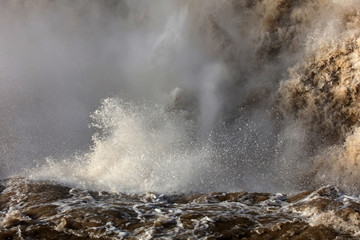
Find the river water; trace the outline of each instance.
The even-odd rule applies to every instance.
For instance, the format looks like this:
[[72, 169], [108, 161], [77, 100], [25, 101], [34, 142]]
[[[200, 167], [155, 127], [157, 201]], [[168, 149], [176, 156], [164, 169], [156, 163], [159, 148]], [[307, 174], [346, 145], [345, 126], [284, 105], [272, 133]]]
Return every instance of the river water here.
[[0, 235], [2, 239], [294, 239], [357, 239], [359, 235], [360, 151], [360, 5], [358, 0], [324, 0], [308, 1], [286, 0], [232, 0], [216, 1], [159, 0], [155, 1], [131, 0], [2, 0], [0, 5], [0, 164], [1, 193], [0, 198]]

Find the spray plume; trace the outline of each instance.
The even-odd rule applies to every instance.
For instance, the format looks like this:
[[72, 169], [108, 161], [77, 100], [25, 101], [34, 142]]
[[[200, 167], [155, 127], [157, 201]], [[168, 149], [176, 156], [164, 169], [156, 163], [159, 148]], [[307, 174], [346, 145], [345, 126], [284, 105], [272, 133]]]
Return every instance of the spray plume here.
[[358, 191], [357, 177], [358, 155], [358, 131], [359, 14], [358, 1], [332, 1], [328, 0], [306, 1], [287, 0], [165, 1], [118, 0], [94, 1], [9, 0], [0, 2], [0, 102], [0, 128], [1, 178], [15, 175], [54, 180], [84, 187], [117, 191], [228, 191], [240, 189], [258, 191], [293, 191], [330, 182], [352, 191]]

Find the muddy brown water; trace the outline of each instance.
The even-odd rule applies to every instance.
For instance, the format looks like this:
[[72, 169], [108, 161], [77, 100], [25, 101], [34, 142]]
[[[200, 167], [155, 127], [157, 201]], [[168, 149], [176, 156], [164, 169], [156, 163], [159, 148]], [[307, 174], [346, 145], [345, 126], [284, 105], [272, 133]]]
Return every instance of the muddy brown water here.
[[222, 192], [210, 193], [164, 194], [154, 193], [132, 194], [88, 191], [69, 187], [47, 181], [35, 181], [23, 178], [12, 178], [1, 182], [0, 209], [0, 239], [358, 239], [360, 227], [360, 199], [352, 196], [347, 196], [334, 186], [323, 187], [314, 191], [309, 191], [290, 196], [279, 194], [239, 192], [230, 193]]

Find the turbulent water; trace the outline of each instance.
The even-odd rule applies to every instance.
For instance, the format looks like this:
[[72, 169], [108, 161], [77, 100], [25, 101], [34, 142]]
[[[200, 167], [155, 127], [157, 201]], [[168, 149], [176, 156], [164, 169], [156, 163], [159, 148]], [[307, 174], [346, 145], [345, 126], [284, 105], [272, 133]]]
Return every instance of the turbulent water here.
[[0, 235], [2, 239], [200, 239], [356, 239], [359, 235], [360, 151], [360, 1], [356, 0], [199, 0], [130, 0], [2, 0], [0, 4], [0, 172], [1, 185], [0, 206]]
[[156, 238], [163, 239], [342, 239], [357, 239], [360, 233], [359, 228], [360, 218], [359, 213], [360, 199], [344, 195], [335, 187], [324, 187], [314, 191], [310, 191], [289, 197], [281, 194], [236, 192], [232, 193], [188, 194], [158, 194], [154, 193], [136, 194], [89, 191], [63, 186], [49, 182], [30, 181], [25, 179], [13, 179], [2, 182], [1, 208], [8, 210], [0, 212], [2, 228], [0, 234], [1, 239], [150, 239]]

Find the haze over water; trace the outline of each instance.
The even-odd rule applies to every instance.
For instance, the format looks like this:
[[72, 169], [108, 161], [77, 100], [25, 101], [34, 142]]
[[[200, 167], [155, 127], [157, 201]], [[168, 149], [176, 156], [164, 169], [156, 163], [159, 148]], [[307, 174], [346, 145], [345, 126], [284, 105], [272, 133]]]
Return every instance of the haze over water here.
[[335, 184], [350, 192], [358, 192], [359, 86], [359, 30], [358, 1], [196, 1], [49, 1], [11, 1], [0, 2], [0, 104], [1, 178], [18, 176], [41, 180], [53, 180], [65, 184], [89, 189], [122, 192], [141, 192], [236, 191], [241, 190], [294, 192], [327, 184]]
[[358, 239], [360, 232], [359, 166], [360, 146], [360, 0], [147, 0], [1, 0], [0, 8], [0, 239], [253, 239]]

